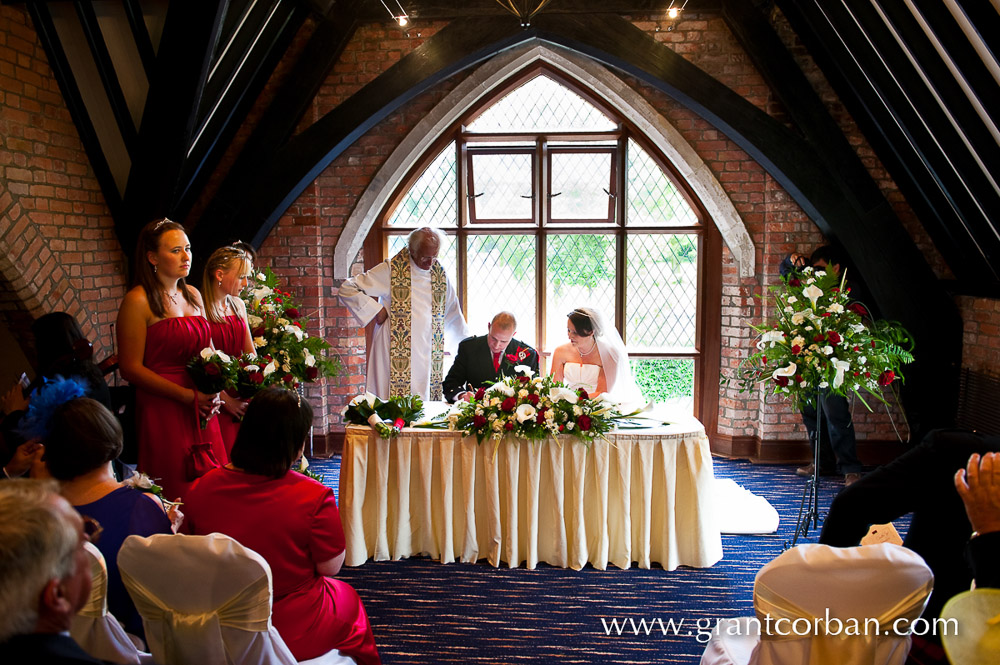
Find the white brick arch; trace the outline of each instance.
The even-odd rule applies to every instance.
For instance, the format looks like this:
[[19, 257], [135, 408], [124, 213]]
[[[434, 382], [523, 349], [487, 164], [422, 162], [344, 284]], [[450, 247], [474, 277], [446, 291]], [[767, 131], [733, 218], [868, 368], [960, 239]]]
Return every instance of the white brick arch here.
[[674, 166], [708, 213], [736, 261], [740, 277], [752, 277], [755, 272], [755, 252], [753, 242], [742, 220], [723, 188], [695, 150], [661, 114], [608, 69], [594, 61], [564, 48], [536, 39], [504, 52], [486, 62], [460, 84], [414, 127], [381, 167], [360, 198], [348, 220], [334, 250], [334, 278], [349, 278], [350, 265], [355, 261], [367, 235], [399, 183], [430, 146], [466, 112], [517, 72], [539, 61], [544, 62], [575, 80], [631, 121]]

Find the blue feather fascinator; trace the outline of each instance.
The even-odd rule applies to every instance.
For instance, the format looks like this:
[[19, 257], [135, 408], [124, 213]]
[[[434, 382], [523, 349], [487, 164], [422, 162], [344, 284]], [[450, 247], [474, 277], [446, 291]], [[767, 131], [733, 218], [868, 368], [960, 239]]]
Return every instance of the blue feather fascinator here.
[[50, 428], [50, 422], [55, 410], [63, 404], [73, 399], [84, 397], [89, 387], [83, 380], [74, 378], [67, 378], [57, 375], [53, 380], [46, 379], [43, 385], [31, 396], [29, 406], [26, 415], [22, 418], [16, 431], [26, 440], [37, 439], [45, 439], [48, 435]]

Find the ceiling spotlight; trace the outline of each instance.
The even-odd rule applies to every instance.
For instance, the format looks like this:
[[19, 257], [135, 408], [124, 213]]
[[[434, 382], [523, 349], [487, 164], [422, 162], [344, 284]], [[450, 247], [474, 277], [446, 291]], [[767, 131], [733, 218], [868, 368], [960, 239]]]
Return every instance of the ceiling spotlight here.
[[680, 3], [680, 0], [671, 0], [666, 13], [669, 20], [676, 20], [687, 5], [689, 0], [684, 0], [682, 5], [676, 6], [675, 3]]
[[405, 27], [409, 22], [408, 14], [402, 6], [399, 0], [396, 0], [396, 4], [398, 8], [398, 13], [394, 12], [386, 3], [385, 0], [379, 0], [392, 19], [394, 21], [401, 27]]

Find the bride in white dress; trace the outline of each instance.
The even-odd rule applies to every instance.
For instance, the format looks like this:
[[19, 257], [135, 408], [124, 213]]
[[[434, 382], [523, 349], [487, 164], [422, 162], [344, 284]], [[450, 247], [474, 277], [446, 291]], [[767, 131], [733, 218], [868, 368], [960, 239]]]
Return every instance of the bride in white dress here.
[[568, 315], [567, 326], [568, 343], [556, 348], [552, 357], [552, 373], [555, 379], [564, 383], [573, 390], [583, 387], [591, 398], [607, 393], [606, 398], [616, 402], [634, 404], [643, 403], [642, 395], [631, 372], [628, 356], [621, 338], [613, 326], [607, 326], [600, 315], [592, 309], [582, 307], [574, 310]]

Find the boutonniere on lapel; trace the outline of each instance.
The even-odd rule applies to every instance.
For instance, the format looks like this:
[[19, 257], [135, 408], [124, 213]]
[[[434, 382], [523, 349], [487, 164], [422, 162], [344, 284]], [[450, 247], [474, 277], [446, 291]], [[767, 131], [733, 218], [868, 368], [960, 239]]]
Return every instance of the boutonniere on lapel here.
[[512, 366], [525, 364], [530, 361], [534, 352], [530, 347], [526, 348], [518, 346], [514, 353], [506, 354], [505, 357], [506, 364], [510, 364]]

